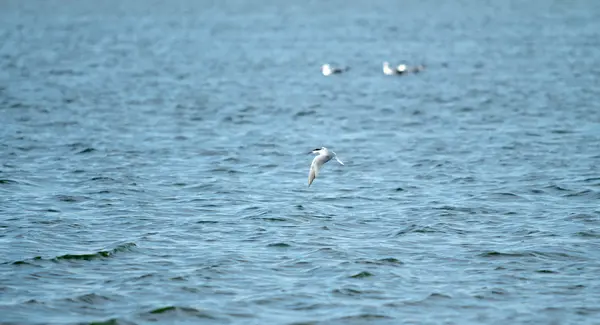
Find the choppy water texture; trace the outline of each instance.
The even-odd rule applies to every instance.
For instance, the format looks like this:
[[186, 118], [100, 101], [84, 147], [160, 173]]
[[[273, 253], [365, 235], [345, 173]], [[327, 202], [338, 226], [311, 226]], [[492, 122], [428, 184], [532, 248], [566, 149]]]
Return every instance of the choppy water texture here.
[[[599, 324], [600, 314], [600, 93], [600, 6], [598, 1], [285, 1], [15, 1], [0, 2], [0, 200], [0, 322], [6, 324], [142, 324], [146, 323], [281, 324]], [[323, 145], [335, 150], [347, 166], [328, 163], [311, 187], [307, 188], [309, 150]], [[383, 76], [380, 65], [383, 60], [428, 65], [423, 73], [401, 77]], [[318, 68], [325, 62], [352, 67], [348, 73], [324, 78]]]

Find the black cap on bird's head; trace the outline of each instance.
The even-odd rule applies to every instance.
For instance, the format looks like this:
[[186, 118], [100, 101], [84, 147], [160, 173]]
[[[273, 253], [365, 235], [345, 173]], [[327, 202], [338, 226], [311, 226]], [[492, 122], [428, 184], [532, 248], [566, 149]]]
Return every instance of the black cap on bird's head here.
[[315, 153], [318, 153], [322, 150], [327, 148], [324, 147], [320, 147], [322, 148], [318, 148], [314, 149], [307, 154]]

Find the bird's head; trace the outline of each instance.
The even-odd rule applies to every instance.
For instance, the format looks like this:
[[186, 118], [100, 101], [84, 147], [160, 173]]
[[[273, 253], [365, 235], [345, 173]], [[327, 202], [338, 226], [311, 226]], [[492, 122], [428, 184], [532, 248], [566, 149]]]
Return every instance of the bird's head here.
[[327, 150], [327, 148], [323, 147], [319, 148], [314, 149], [310, 152], [307, 154], [320, 154], [321, 151]]

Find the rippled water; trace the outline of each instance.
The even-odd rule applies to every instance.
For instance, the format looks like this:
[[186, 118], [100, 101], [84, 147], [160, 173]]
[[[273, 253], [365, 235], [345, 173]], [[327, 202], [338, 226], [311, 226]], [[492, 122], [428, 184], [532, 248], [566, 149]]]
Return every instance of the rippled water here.
[[[1, 324], [141, 324], [145, 323], [306, 324], [597, 324], [600, 317], [600, 92], [600, 7], [597, 1], [386, 1], [140, 1], [15, 1], [0, 2], [0, 298]], [[311, 150], [324, 145], [336, 151], [346, 166], [328, 163], [310, 188], [306, 184]], [[381, 61], [428, 65], [423, 73], [395, 78], [381, 74]], [[325, 79], [318, 69], [325, 62], [351, 66], [350, 72]]]

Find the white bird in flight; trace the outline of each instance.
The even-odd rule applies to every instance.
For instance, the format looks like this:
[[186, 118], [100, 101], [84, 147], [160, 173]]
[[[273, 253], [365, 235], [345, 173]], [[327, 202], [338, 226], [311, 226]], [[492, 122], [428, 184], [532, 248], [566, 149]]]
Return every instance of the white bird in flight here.
[[309, 188], [315, 178], [317, 177], [320, 170], [323, 165], [324, 164], [333, 158], [335, 158], [340, 165], [344, 165], [344, 163], [338, 159], [335, 152], [331, 151], [324, 147], [323, 147], [312, 150], [312, 151], [308, 153], [318, 154], [313, 160], [311, 164], [309, 174], [308, 183]]

